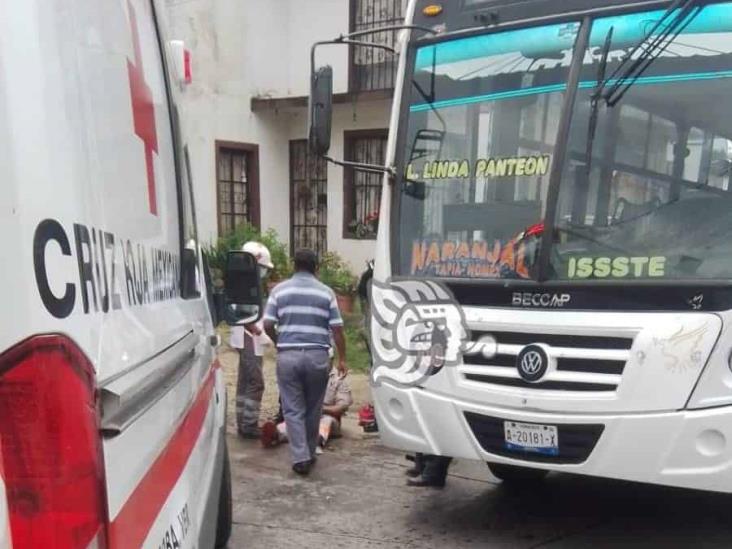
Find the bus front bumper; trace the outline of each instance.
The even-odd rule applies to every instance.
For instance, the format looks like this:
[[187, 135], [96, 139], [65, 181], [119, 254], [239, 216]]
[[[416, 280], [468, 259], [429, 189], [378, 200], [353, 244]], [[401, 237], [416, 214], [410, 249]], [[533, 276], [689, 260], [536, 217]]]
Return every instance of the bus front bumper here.
[[[405, 388], [383, 383], [373, 391], [381, 438], [387, 446], [403, 450], [538, 468], [573, 473], [713, 491], [732, 492], [732, 406], [702, 410], [676, 411], [664, 413], [602, 414], [562, 414], [504, 408], [461, 401], [417, 388]], [[559, 455], [549, 457], [506, 450], [503, 438], [503, 424], [505, 420], [554, 426], [559, 430]]]

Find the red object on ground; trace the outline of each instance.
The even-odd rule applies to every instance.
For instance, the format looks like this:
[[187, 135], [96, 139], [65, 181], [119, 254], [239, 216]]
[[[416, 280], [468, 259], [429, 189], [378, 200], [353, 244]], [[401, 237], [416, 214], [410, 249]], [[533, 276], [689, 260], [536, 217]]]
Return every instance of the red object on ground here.
[[374, 432], [378, 430], [377, 425], [374, 408], [372, 404], [366, 404], [359, 409], [358, 416], [359, 420], [358, 421], [359, 425], [367, 432]]
[[260, 440], [263, 447], [266, 448], [271, 448], [277, 446], [279, 443], [279, 437], [277, 427], [274, 421], [268, 421], [263, 424], [261, 431], [261, 436]]

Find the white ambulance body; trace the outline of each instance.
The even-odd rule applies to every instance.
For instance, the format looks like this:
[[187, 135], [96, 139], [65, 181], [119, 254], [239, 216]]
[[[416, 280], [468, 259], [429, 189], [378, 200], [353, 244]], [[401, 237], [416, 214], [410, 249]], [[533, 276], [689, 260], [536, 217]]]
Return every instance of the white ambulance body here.
[[166, 68], [167, 37], [162, 37], [161, 6], [150, 0], [0, 0], [0, 378], [0, 547], [211, 547], [225, 540], [231, 527], [230, 482], [225, 442], [225, 386], [215, 353], [215, 338], [204, 266], [197, 242], [191, 185], [186, 175], [185, 144], [178, 135], [173, 96], [179, 83]]

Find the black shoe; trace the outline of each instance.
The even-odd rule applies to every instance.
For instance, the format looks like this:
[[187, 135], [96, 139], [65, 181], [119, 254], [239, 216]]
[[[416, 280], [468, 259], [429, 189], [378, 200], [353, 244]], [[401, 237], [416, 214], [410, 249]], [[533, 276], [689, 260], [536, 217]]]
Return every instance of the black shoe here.
[[446, 482], [445, 479], [428, 478], [421, 477], [417, 478], [411, 478], [407, 480], [407, 486], [414, 487], [423, 487], [444, 488]]
[[425, 464], [425, 457], [421, 454], [417, 454], [413, 456], [410, 455], [406, 456], [406, 460], [414, 462], [414, 466], [405, 471], [407, 476], [413, 478], [419, 477], [424, 472]]
[[294, 472], [300, 475], [305, 476], [309, 474], [311, 467], [311, 461], [304, 462], [300, 462], [293, 464], [292, 468]]

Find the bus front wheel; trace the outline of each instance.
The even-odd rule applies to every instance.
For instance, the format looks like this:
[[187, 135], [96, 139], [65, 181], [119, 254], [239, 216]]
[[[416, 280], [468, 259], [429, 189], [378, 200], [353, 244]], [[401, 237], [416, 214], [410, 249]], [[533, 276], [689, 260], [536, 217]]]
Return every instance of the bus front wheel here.
[[546, 470], [529, 468], [525, 467], [502, 464], [488, 462], [488, 467], [493, 475], [504, 482], [517, 484], [522, 483], [527, 483], [538, 482], [545, 478], [548, 473]]

